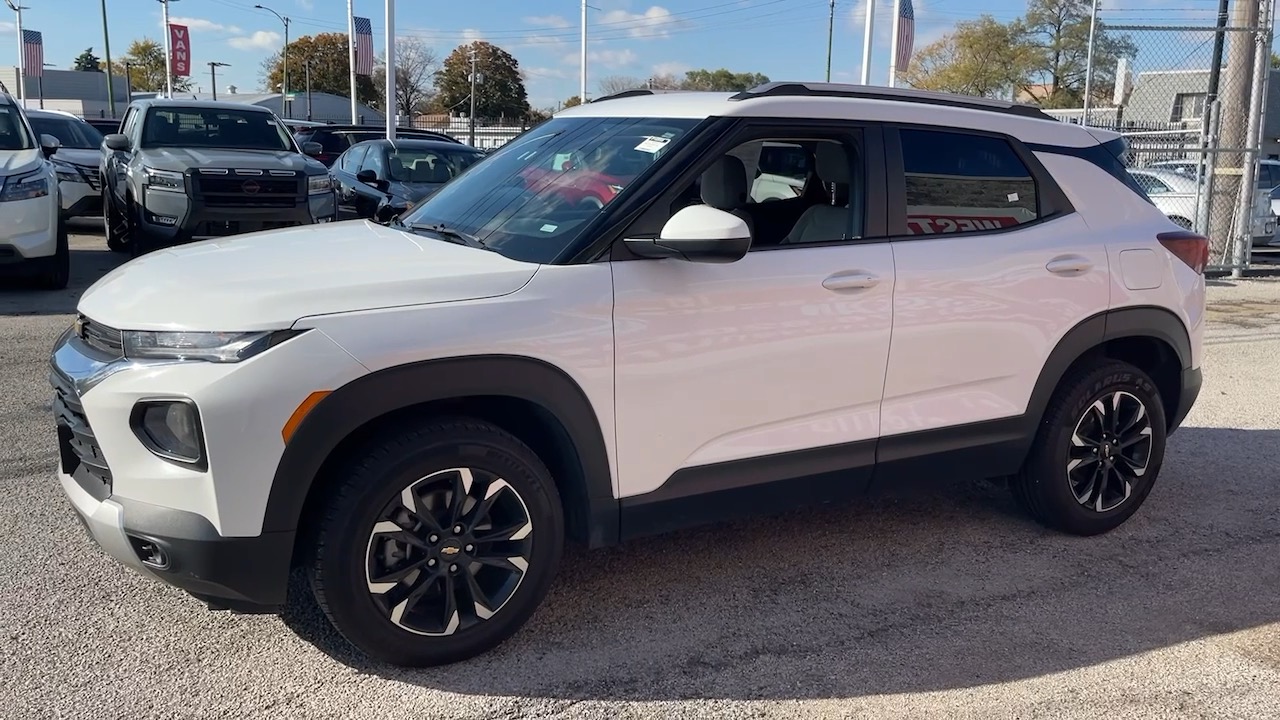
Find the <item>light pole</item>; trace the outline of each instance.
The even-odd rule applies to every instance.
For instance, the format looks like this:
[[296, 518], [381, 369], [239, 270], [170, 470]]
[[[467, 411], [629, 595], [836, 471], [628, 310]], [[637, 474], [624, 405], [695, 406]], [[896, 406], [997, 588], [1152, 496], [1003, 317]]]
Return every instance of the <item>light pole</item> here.
[[108, 106], [112, 119], [116, 116], [115, 100], [113, 90], [112, 69], [111, 54], [109, 44], [109, 33], [108, 28], [106, 0], [101, 0], [101, 7], [104, 37], [105, 62], [106, 70], [106, 87], [108, 98]]
[[[43, 71], [37, 78], [39, 102], [39, 108], [44, 110], [43, 85]], [[55, 67], [55, 65], [51, 63], [43, 63], [43, 67]]]
[[124, 63], [125, 73], [126, 103], [126, 105], [131, 103], [132, 99], [131, 64], [127, 62]]
[[385, 127], [388, 140], [394, 141], [396, 124], [396, 69], [395, 44], [395, 0], [385, 0], [385, 51], [387, 68], [385, 82]]
[[254, 6], [257, 9], [265, 10], [275, 15], [283, 23], [284, 29], [284, 45], [282, 49], [282, 97], [281, 101], [282, 117], [288, 117], [287, 101], [288, 91], [288, 74], [287, 49], [289, 42], [289, 31], [290, 19], [280, 14], [271, 8], [259, 4]]
[[26, 75], [25, 60], [22, 25], [22, 10], [30, 8], [19, 5], [12, 0], [5, 0], [8, 7], [16, 13], [16, 24], [18, 47], [18, 64], [19, 72], [18, 83], [19, 100], [25, 100], [25, 79]]
[[165, 57], [166, 89], [166, 97], [172, 98], [173, 89], [172, 78], [172, 69], [171, 34], [169, 20], [169, 4], [178, 0], [158, 0], [162, 6], [162, 14]]
[[208, 64], [210, 68], [211, 78], [211, 84], [213, 96], [212, 98], [215, 102], [217, 99], [216, 70], [217, 67], [225, 67], [230, 65], [222, 62], [210, 61]]
[[312, 118], [312, 100], [310, 74], [310, 58], [304, 59], [304, 65], [305, 81], [307, 101], [307, 112], [306, 119], [311, 122]]

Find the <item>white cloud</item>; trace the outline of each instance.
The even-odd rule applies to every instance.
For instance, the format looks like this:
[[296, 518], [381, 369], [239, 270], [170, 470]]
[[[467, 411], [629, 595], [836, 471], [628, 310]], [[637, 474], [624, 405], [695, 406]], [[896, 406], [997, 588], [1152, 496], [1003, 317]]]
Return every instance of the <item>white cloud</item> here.
[[526, 75], [528, 80], [565, 79], [569, 77], [568, 73], [562, 69], [550, 67], [526, 67], [521, 69]]
[[[613, 69], [630, 65], [638, 60], [638, 55], [630, 49], [622, 49], [620, 50], [601, 50], [588, 52], [588, 65]], [[577, 64], [580, 59], [580, 54], [575, 53], [564, 56], [565, 64]]]
[[652, 70], [654, 75], [662, 76], [663, 75], [671, 75], [678, 78], [682, 77], [688, 71], [692, 69], [691, 66], [678, 62], [664, 62], [653, 66]]
[[667, 9], [655, 5], [640, 13], [632, 13], [624, 9], [618, 9], [605, 12], [596, 23], [588, 22], [588, 33], [592, 33], [592, 24], [599, 24], [597, 30], [601, 32], [625, 32], [632, 37], [649, 39], [667, 37], [671, 29], [687, 24], [687, 21], [674, 17]]
[[462, 36], [465, 43], [469, 43], [485, 39], [482, 31], [471, 28], [467, 28], [462, 31]]
[[15, 23], [4, 21], [0, 21], [0, 31], [5, 32], [11, 32], [16, 31], [16, 27]]
[[224, 25], [204, 18], [188, 17], [170, 17], [171, 24], [186, 26], [191, 32], [225, 32], [233, 34], [239, 34], [243, 32], [239, 27], [232, 25]]
[[233, 37], [228, 40], [228, 44], [232, 47], [241, 50], [266, 49], [275, 49], [280, 44], [282, 37], [279, 33], [268, 31], [256, 31], [251, 36], [243, 37]]
[[564, 17], [557, 15], [548, 15], [546, 16], [532, 16], [523, 18], [524, 22], [528, 24], [542, 27], [561, 28], [568, 28], [575, 25]]
[[315, 5], [313, 0], [296, 0], [296, 4], [300, 7], [306, 10], [314, 10]]

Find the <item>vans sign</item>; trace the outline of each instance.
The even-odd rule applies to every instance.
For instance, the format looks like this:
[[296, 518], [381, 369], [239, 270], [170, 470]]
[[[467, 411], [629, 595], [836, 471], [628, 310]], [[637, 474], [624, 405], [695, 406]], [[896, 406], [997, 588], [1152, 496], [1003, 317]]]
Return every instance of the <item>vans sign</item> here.
[[190, 39], [188, 27], [181, 25], [169, 24], [170, 42], [170, 68], [173, 76], [186, 77], [190, 76]]

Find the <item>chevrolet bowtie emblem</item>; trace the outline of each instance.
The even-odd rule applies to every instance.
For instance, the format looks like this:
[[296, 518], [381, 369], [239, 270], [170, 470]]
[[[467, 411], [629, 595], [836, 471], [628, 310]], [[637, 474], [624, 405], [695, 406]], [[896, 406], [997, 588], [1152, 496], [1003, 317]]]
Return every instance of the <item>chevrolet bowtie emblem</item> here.
[[459, 548], [451, 546], [441, 548], [441, 554], [453, 556], [459, 552]]

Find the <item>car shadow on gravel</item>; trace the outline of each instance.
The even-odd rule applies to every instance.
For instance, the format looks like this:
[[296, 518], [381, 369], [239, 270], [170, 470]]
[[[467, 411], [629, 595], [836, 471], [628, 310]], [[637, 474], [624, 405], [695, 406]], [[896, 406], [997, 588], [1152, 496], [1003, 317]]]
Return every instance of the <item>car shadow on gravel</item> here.
[[15, 278], [0, 278], [0, 316], [56, 315], [73, 313], [81, 296], [86, 289], [103, 276], [129, 259], [127, 255], [103, 249], [86, 249], [72, 248], [71, 253], [71, 275], [67, 288], [55, 291], [41, 290], [29, 282]]
[[[1034, 677], [1089, 666], [1193, 640], [1280, 622], [1274, 590], [1280, 583], [1280, 488], [1276, 469], [1280, 431], [1184, 427], [1174, 435], [1155, 492], [1130, 523], [1107, 535], [1081, 539], [1047, 531], [1025, 518], [1002, 487], [943, 481], [927, 490], [677, 533], [592, 553], [569, 550], [551, 595], [527, 626], [503, 646], [469, 662], [423, 670], [405, 670], [371, 662], [333, 632], [300, 581], [284, 621], [295, 632], [338, 661], [366, 673], [456, 693], [579, 700], [774, 699], [833, 698], [963, 688]], [[1232, 640], [1240, 653], [1274, 658], [1264, 647], [1250, 648], [1244, 635]]]

